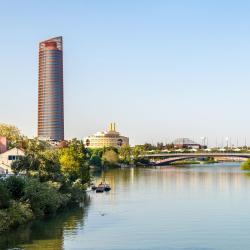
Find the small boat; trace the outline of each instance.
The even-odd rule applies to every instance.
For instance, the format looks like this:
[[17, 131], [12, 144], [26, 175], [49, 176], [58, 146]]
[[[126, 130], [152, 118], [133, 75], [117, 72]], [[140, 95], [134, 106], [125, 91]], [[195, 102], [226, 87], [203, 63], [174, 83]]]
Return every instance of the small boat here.
[[105, 187], [101, 182], [101, 185], [100, 183], [96, 189], [96, 193], [103, 193], [105, 189]]
[[94, 192], [97, 188], [95, 185], [92, 185], [91, 188]]
[[104, 191], [110, 191], [111, 189], [111, 188], [108, 184], [104, 184]]

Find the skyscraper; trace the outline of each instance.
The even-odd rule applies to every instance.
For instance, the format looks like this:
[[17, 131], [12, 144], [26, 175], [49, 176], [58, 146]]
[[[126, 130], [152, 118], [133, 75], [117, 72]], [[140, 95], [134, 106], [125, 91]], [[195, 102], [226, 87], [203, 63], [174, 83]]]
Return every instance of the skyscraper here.
[[64, 140], [64, 111], [63, 88], [63, 44], [62, 37], [56, 37], [39, 43], [39, 68], [38, 91], [38, 138], [59, 141]]

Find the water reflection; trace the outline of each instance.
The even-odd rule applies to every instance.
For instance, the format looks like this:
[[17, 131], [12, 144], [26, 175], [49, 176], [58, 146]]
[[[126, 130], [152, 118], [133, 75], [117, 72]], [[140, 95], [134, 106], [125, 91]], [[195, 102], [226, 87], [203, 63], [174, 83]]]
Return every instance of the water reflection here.
[[249, 239], [250, 223], [248, 217], [250, 206], [250, 175], [240, 170], [238, 163], [227, 164], [220, 164], [197, 166], [149, 168], [133, 169], [114, 169], [96, 173], [96, 183], [103, 181], [108, 182], [112, 188], [111, 192], [100, 194], [91, 191], [89, 195], [91, 202], [86, 202], [86, 207], [61, 214], [52, 219], [41, 222], [37, 222], [19, 229], [15, 232], [0, 238], [0, 249], [19, 247], [23, 249], [66, 249], [117, 250], [180, 249], [221, 249], [225, 250], [232, 249], [250, 249]]
[[245, 185], [249, 185], [248, 176], [250, 179], [250, 174], [242, 172], [239, 167], [239, 163], [227, 163], [226, 165], [222, 163], [223, 164], [212, 164], [200, 166], [195, 165], [191, 166], [165, 167], [161, 167], [156, 169], [152, 168], [136, 169], [132, 168], [130, 169], [115, 169], [107, 171], [103, 171], [96, 179], [97, 184], [98, 182], [105, 181], [111, 184], [114, 189], [118, 188], [130, 187], [134, 188], [134, 185], [139, 186], [150, 187], [150, 189], [154, 188], [169, 189], [182, 190], [183, 188], [191, 190], [197, 188], [205, 190], [213, 190], [224, 191], [233, 190], [237, 191], [244, 187], [245, 190]]
[[82, 229], [84, 225], [84, 220], [87, 215], [90, 202], [89, 196], [86, 196], [84, 200], [84, 207], [75, 207], [61, 212], [57, 215], [55, 217], [40, 221], [36, 221], [27, 225], [22, 226], [13, 232], [6, 233], [0, 236], [0, 249], [27, 249], [38, 250], [42, 249], [55, 250], [59, 250], [64, 249], [64, 239], [65, 235], [70, 235], [72, 236], [77, 234], [77, 230]]

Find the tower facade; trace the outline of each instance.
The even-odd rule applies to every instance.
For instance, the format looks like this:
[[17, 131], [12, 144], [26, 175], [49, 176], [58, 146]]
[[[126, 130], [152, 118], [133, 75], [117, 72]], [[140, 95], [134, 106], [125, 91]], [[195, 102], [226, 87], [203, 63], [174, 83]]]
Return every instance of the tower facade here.
[[59, 141], [64, 140], [64, 109], [63, 86], [63, 44], [62, 37], [56, 37], [39, 43], [39, 66], [38, 89], [38, 137], [41, 139], [46, 139], [50, 140]]

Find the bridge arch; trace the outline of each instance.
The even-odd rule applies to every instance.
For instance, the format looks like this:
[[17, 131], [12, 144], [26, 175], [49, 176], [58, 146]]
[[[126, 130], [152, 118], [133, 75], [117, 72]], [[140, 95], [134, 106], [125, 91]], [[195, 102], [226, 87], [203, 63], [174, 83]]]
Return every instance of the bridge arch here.
[[172, 153], [168, 154], [152, 154], [146, 155], [143, 157], [154, 160], [152, 162], [154, 166], [159, 166], [168, 164], [182, 160], [192, 159], [206, 157], [215, 157], [234, 158], [239, 158], [248, 159], [250, 158], [250, 154], [246, 153]]

